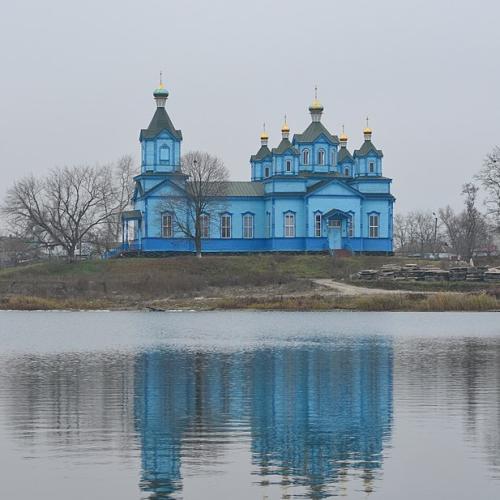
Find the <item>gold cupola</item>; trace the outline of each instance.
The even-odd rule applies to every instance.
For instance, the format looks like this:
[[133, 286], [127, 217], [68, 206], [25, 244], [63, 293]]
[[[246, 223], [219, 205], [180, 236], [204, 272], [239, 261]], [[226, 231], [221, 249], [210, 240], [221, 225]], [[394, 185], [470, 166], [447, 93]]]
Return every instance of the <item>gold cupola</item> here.
[[342, 132], [339, 138], [341, 146], [342, 147], [347, 147], [348, 137], [345, 133], [345, 129], [343, 124], [342, 126]]
[[367, 116], [366, 121], [366, 126], [363, 131], [365, 141], [367, 141], [371, 140], [372, 132], [372, 130], [369, 125], [369, 119]]
[[317, 85], [315, 88], [315, 95], [314, 99], [309, 107], [309, 110], [311, 114], [312, 120], [314, 122], [318, 122], [321, 120], [321, 116], [323, 112], [324, 108], [320, 101], [318, 100], [317, 91]]
[[289, 137], [290, 132], [290, 128], [287, 122], [287, 117], [285, 114], [284, 118], [284, 122], [281, 128], [282, 136], [284, 139], [288, 139]]
[[261, 145], [266, 146], [268, 142], [269, 138], [269, 134], [267, 132], [265, 126], [265, 122], [263, 125], [263, 129], [260, 135]]

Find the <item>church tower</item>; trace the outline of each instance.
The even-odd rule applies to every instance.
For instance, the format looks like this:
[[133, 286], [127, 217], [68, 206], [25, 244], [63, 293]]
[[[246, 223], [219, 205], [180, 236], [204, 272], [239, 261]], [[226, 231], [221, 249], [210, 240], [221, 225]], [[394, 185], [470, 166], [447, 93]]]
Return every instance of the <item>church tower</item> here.
[[141, 143], [141, 173], [180, 173], [181, 144], [182, 140], [182, 132], [175, 128], [166, 110], [166, 104], [169, 94], [163, 83], [162, 78], [160, 73], [160, 82], [159, 87], [155, 89], [153, 94], [157, 107], [154, 115], [147, 129], [141, 130], [139, 139]]

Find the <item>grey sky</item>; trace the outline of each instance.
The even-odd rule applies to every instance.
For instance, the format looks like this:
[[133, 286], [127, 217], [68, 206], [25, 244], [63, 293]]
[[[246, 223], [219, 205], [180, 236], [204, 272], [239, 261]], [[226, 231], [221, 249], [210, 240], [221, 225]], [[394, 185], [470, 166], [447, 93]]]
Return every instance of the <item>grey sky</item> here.
[[167, 108], [177, 128], [183, 129], [185, 151], [198, 148], [222, 156], [235, 180], [249, 180], [249, 156], [258, 150], [261, 124], [266, 121], [272, 146], [278, 144], [283, 114], [287, 113], [292, 132], [301, 132], [309, 122], [308, 108], [316, 83], [325, 109], [323, 122], [336, 134], [344, 122], [351, 149], [361, 146], [365, 116], [370, 115], [374, 143], [385, 151], [385, 174], [394, 178], [393, 188], [399, 211], [458, 204], [460, 187], [481, 165], [483, 156], [500, 140], [500, 78], [498, 21], [500, 10], [499, 0], [342, 0], [301, 1], [177, 0], [88, 0], [81, 2], [66, 0], [27, 0], [0, 4], [0, 147], [2, 191], [19, 175], [43, 172], [55, 165], [113, 161], [125, 152], [139, 158], [138, 129], [147, 126], [155, 108], [151, 95], [161, 69], [171, 93]]

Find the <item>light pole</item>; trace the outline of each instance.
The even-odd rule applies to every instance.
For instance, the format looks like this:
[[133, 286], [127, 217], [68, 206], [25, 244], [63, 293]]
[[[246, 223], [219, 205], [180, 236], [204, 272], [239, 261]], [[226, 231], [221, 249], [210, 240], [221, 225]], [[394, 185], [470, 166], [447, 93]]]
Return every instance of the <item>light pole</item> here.
[[436, 245], [437, 247], [437, 234], [438, 218], [435, 212], [433, 212], [434, 220], [434, 242], [433, 246], [434, 254], [435, 258], [437, 258]]

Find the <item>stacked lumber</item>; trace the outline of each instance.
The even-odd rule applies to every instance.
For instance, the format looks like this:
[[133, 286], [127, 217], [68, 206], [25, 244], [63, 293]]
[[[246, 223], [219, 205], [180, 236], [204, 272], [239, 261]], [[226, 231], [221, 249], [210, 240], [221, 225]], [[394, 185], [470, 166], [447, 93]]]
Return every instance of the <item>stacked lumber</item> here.
[[487, 282], [499, 282], [500, 284], [500, 268], [491, 268], [484, 272], [484, 280]]

